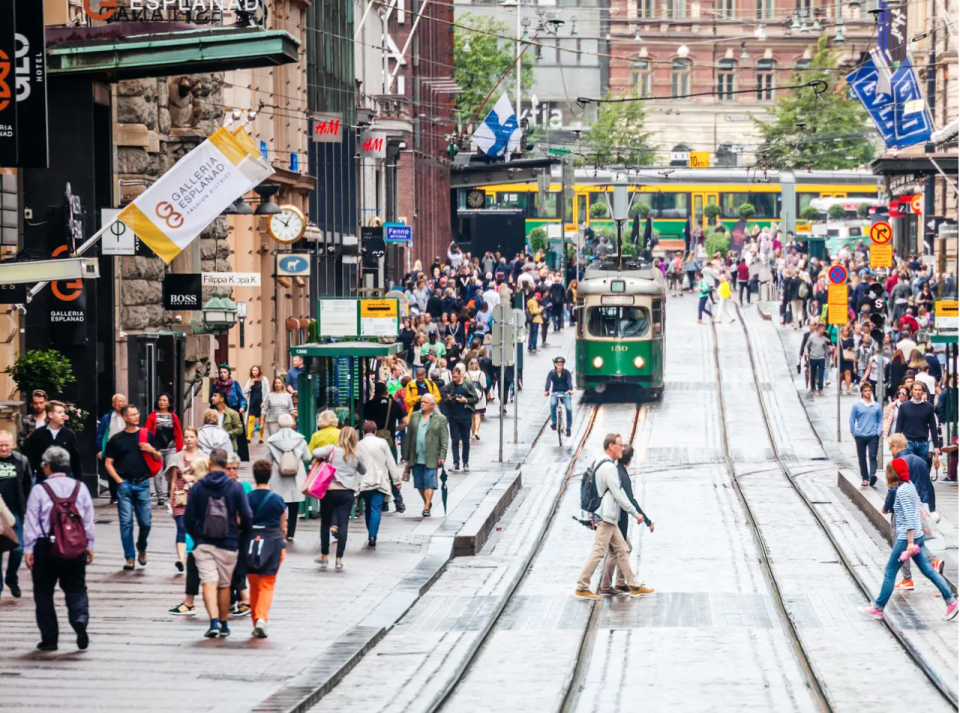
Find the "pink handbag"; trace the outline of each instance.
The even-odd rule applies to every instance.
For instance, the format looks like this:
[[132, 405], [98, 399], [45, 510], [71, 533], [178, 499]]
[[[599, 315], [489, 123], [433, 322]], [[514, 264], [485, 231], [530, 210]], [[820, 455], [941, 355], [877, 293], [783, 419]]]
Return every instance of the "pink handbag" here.
[[[337, 469], [327, 461], [313, 464], [308, 473], [307, 478], [301, 490], [302, 494], [321, 499], [323, 498], [334, 478]], [[333, 457], [333, 451], [332, 451], [329, 458]]]

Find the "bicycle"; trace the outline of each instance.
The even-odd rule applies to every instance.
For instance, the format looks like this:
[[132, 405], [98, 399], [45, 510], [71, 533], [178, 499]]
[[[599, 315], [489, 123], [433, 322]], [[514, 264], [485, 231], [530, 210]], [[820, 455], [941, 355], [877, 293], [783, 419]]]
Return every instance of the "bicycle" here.
[[556, 408], [557, 418], [556, 425], [556, 429], [558, 436], [558, 440], [559, 448], [563, 446], [564, 425], [566, 423], [562, 396], [564, 394], [552, 393], [551, 397], [557, 400]]

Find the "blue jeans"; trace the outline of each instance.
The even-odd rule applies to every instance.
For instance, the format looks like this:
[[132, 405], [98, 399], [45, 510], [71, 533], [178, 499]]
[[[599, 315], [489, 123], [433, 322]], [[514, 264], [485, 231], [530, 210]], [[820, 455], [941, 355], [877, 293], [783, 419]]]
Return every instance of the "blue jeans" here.
[[[876, 601], [877, 608], [883, 610], [893, 593], [897, 574], [902, 564], [899, 558], [906, 548], [907, 540], [903, 539], [895, 542], [886, 566], [881, 592]], [[920, 547], [920, 552], [912, 557], [920, 570], [939, 590], [944, 599], [945, 603], [950, 604], [954, 599], [953, 594], [943, 577], [933, 569], [924, 551], [924, 537], [914, 538], [914, 543]]]
[[824, 375], [826, 363], [826, 359], [818, 359], [810, 358], [810, 391], [815, 390], [822, 391], [824, 386]]
[[539, 332], [540, 323], [533, 322], [529, 326], [528, 350], [536, 350], [537, 346], [537, 340]]
[[361, 496], [365, 502], [364, 516], [369, 537], [376, 538], [378, 533], [382, 514], [382, 508], [385, 496], [383, 492], [370, 490], [372, 491], [362, 491]]
[[[7, 570], [5, 580], [9, 585], [11, 582], [18, 585], [18, 570], [22, 561], [23, 553], [23, 543], [24, 537], [22, 516], [13, 512], [14, 520], [14, 529], [20, 543], [19, 548], [9, 551]], [[2, 553], [0, 553], [0, 565], [2, 565]], [[2, 591], [2, 583], [0, 583], [0, 591]]]
[[570, 394], [551, 394], [551, 421], [555, 426], [557, 422], [557, 404], [558, 400], [562, 400], [566, 416], [566, 429], [572, 429], [572, 400]]
[[708, 314], [711, 318], [713, 317], [712, 312], [707, 305], [709, 299], [709, 295], [705, 296], [701, 296], [699, 299], [698, 308], [698, 320], [702, 320], [702, 317], [704, 313]]
[[[137, 552], [147, 551], [147, 539], [152, 525], [151, 500], [151, 479], [144, 480], [137, 484], [128, 481], [124, 481], [118, 485], [118, 512], [122, 545], [124, 552], [125, 559], [130, 560], [134, 559]], [[134, 515], [139, 526], [136, 550], [134, 548], [133, 533]]]
[[929, 441], [909, 441], [907, 444], [907, 451], [917, 456], [926, 462], [928, 457], [929, 447]]

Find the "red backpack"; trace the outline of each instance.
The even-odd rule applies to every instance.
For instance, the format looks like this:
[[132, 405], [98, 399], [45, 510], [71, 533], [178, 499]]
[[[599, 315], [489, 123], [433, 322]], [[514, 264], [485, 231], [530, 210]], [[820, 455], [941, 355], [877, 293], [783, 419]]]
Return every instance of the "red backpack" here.
[[[163, 467], [163, 459], [142, 451], [143, 457], [148, 467], [151, 476], [157, 475]], [[139, 444], [148, 443], [148, 430], [145, 428], [140, 428], [139, 433]]]
[[82, 517], [77, 509], [76, 501], [82, 484], [78, 481], [70, 496], [66, 498], [60, 498], [54, 494], [48, 483], [44, 482], [42, 486], [53, 503], [53, 508], [50, 515], [50, 525], [48, 536], [50, 543], [50, 556], [62, 559], [74, 559], [84, 554], [88, 547], [88, 539]]

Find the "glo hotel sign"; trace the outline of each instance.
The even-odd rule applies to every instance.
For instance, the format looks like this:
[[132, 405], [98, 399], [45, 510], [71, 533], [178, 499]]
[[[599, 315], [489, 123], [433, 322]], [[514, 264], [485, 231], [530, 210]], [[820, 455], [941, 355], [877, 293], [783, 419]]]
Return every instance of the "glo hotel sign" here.
[[36, 0], [6, 0], [0, 3], [0, 167], [48, 167], [46, 74], [43, 3]]

